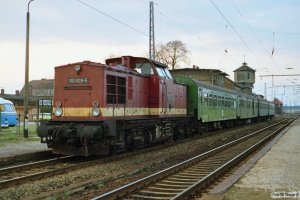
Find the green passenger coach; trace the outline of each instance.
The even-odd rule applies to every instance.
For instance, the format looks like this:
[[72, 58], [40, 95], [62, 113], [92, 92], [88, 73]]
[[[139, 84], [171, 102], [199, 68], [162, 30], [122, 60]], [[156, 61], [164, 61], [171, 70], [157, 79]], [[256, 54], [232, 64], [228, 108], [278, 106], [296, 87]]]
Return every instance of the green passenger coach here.
[[234, 91], [226, 89], [211, 85], [185, 77], [177, 77], [176, 81], [187, 85], [188, 107], [188, 111], [187, 111], [189, 115], [193, 115], [198, 120], [204, 123], [216, 122], [211, 124], [215, 126], [219, 126], [218, 122], [222, 124], [229, 120], [229, 121], [234, 120], [239, 118], [237, 111], [237, 105], [238, 107], [237, 101], [238, 93]]

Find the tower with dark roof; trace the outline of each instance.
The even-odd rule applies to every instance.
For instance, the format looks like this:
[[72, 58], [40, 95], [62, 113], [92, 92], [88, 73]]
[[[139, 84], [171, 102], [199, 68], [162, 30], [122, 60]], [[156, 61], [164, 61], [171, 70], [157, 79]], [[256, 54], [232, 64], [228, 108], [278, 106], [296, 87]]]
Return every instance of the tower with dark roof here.
[[241, 88], [242, 92], [249, 94], [252, 94], [252, 89], [255, 82], [255, 70], [249, 67], [246, 62], [244, 62], [241, 67], [237, 68], [239, 69], [234, 70], [234, 82]]

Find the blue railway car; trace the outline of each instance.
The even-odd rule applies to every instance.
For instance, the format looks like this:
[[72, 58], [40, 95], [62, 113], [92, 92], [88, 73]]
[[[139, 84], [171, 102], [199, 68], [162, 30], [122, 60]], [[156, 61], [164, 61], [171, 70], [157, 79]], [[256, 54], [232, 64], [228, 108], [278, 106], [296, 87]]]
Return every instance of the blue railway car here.
[[1, 98], [0, 99], [1, 120], [1, 127], [6, 128], [16, 126], [18, 122], [17, 113], [13, 104], [11, 101]]

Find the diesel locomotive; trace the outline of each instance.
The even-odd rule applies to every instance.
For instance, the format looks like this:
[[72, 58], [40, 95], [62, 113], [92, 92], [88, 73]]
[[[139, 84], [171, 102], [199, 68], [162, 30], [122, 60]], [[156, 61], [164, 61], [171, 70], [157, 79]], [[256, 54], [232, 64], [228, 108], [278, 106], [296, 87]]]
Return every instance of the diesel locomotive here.
[[79, 62], [55, 67], [55, 83], [53, 103], [53, 119], [40, 125], [36, 131], [42, 143], [47, 143], [48, 147], [52, 149], [53, 153], [84, 156], [95, 155], [106, 155], [110, 153], [145, 147], [161, 142], [175, 140], [187, 137], [192, 134], [198, 134], [207, 129], [224, 126], [231, 126], [239, 122], [245, 122], [265, 118], [271, 118], [274, 114], [274, 106], [271, 102], [238, 92], [210, 85], [185, 77], [173, 78], [166, 65], [146, 58], [127, 56], [117, 58], [107, 59], [104, 64], [88, 61]]

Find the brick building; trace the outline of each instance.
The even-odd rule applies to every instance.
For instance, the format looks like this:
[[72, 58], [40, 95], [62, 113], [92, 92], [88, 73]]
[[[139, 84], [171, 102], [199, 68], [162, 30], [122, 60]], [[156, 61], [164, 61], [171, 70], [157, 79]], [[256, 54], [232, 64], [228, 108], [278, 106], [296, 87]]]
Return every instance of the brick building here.
[[[52, 79], [42, 79], [40, 80], [33, 80], [29, 82], [29, 120], [32, 120], [37, 114], [38, 101], [41, 99], [51, 99], [53, 98], [54, 86], [54, 80]], [[21, 91], [17, 90], [16, 90], [15, 94], [6, 94], [4, 89], [1, 89], [0, 97], [11, 101], [14, 103], [17, 113], [21, 115], [21, 120], [23, 120], [24, 108], [24, 95], [25, 87], [23, 87]]]

